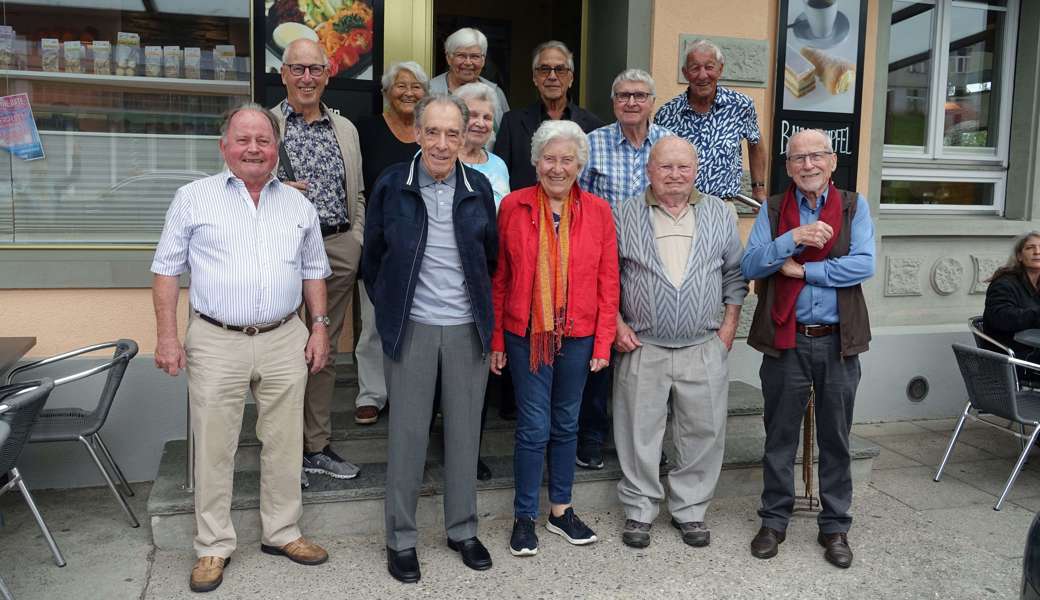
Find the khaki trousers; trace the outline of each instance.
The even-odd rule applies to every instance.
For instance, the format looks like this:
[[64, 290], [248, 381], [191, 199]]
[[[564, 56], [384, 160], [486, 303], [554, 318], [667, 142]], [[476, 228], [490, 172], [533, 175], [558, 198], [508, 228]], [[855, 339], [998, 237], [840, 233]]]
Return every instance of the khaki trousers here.
[[[327, 314], [330, 319], [329, 337], [334, 353], [343, 331], [354, 287], [361, 254], [361, 247], [352, 233], [348, 231], [325, 237], [324, 243], [332, 274], [325, 280], [327, 292]], [[304, 419], [303, 450], [307, 452], [320, 452], [329, 442], [332, 426], [331, 411], [335, 381], [334, 354], [330, 354], [329, 363], [319, 372], [309, 376], [304, 401]], [[313, 318], [304, 305], [301, 313], [308, 328]]]
[[659, 465], [670, 399], [672, 403], [672, 422], [673, 440], [677, 453], [676, 468], [669, 472], [667, 500], [670, 515], [680, 522], [702, 521], [714, 492], [722, 466], [728, 399], [728, 352], [721, 340], [715, 335], [699, 345], [682, 348], [668, 348], [645, 343], [630, 353], [617, 353], [613, 393], [613, 421], [615, 445], [623, 476], [616, 488], [627, 518], [647, 523], [654, 522], [665, 493], [659, 474]]
[[280, 547], [302, 536], [297, 525], [302, 513], [300, 483], [302, 428], [302, 403], [308, 370], [303, 354], [309, 331], [299, 320], [294, 319], [272, 331], [252, 336], [222, 329], [193, 316], [189, 323], [185, 343], [192, 429], [195, 442], [195, 510], [197, 533], [193, 544], [197, 555], [228, 557], [236, 548], [237, 539], [230, 516], [235, 458], [247, 391], [252, 391], [257, 407], [256, 435], [261, 442], [260, 507], [263, 543]]

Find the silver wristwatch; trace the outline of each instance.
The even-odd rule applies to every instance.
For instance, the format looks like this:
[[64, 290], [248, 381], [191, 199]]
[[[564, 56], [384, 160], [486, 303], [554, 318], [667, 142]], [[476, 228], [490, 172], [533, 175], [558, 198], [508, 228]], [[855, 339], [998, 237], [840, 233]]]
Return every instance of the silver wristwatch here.
[[330, 318], [326, 315], [315, 315], [312, 319], [312, 324], [317, 325], [319, 324], [329, 328], [330, 324]]

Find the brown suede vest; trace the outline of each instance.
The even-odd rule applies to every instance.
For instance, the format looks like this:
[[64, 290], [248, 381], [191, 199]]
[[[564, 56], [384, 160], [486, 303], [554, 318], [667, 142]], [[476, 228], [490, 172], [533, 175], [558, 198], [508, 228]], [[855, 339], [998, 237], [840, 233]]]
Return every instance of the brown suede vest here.
[[[868, 313], [861, 284], [848, 287], [837, 288], [837, 297], [841, 342], [841, 355], [846, 358], [868, 350], [871, 337]], [[747, 340], [749, 345], [763, 353], [777, 358], [781, 352], [773, 346], [775, 335], [775, 325], [771, 317], [774, 289], [769, 278], [756, 280], [754, 288], [759, 299]], [[853, 219], [856, 212], [858, 194], [840, 189], [843, 221], [841, 229], [828, 257], [833, 258], [847, 255], [849, 251]], [[767, 207], [772, 239], [777, 237], [780, 206], [784, 198], [784, 193], [769, 197]]]

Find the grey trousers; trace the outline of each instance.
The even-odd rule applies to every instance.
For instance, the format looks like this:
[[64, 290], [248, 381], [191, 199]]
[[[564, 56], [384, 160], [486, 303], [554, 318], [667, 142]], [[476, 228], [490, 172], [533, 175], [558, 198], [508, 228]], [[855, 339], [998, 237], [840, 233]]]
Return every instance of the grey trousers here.
[[383, 355], [380, 338], [376, 326], [374, 307], [360, 278], [358, 279], [361, 325], [360, 335], [354, 353], [358, 374], [359, 392], [355, 402], [356, 407], [369, 405], [381, 410], [387, 405], [387, 394], [383, 369]]
[[794, 504], [794, 463], [810, 389], [814, 387], [816, 436], [819, 447], [819, 487], [822, 510], [817, 518], [820, 531], [827, 534], [849, 531], [852, 520], [849, 510], [852, 498], [851, 459], [849, 448], [849, 434], [851, 429], [855, 396], [861, 374], [858, 356], [842, 358], [840, 354], [840, 334], [835, 333], [827, 336], [811, 338], [797, 333], [795, 348], [784, 350], [779, 358], [764, 356], [760, 371], [764, 401], [764, 419], [766, 432], [765, 453], [763, 460], [763, 489], [759, 514], [763, 525], [782, 532], [786, 529]]
[[677, 453], [677, 467], [669, 473], [667, 501], [670, 513], [679, 522], [702, 521], [717, 484], [723, 459], [728, 395], [728, 351], [716, 335], [700, 345], [681, 348], [667, 348], [647, 343], [631, 352], [617, 354], [613, 392], [613, 418], [614, 438], [623, 477], [616, 487], [627, 518], [649, 523], [655, 519], [665, 492], [659, 476], [659, 464], [670, 398], [672, 402], [673, 439]]
[[395, 361], [384, 355], [384, 369], [390, 402], [389, 417], [389, 445], [386, 481], [385, 512], [386, 545], [396, 551], [415, 547], [417, 539], [416, 510], [425, 464], [438, 368], [441, 374], [441, 413], [443, 417], [445, 446], [444, 485], [444, 519], [448, 539], [459, 541], [477, 536], [476, 477], [482, 407], [488, 371], [488, 359], [485, 355], [474, 324], [451, 326], [431, 326], [410, 321], [405, 327], [400, 359]]

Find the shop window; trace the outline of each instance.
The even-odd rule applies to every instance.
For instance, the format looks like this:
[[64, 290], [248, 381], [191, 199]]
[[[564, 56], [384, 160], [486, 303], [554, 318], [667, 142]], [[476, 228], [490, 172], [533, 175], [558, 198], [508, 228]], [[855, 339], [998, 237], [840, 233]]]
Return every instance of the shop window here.
[[[0, 2], [4, 10], [0, 38], [0, 96], [26, 95], [45, 156], [31, 161], [10, 152], [0, 154], [0, 245], [14, 243], [118, 244], [155, 242], [160, 234], [166, 210], [177, 187], [224, 168], [217, 145], [221, 115], [231, 107], [251, 98], [249, 0], [51, 0], [35, 3]], [[6, 124], [0, 112], [0, 133]]]
[[916, 210], [1001, 213], [1003, 209], [1003, 190], [1006, 179], [1010, 113], [1018, 0], [971, 1], [953, 0], [893, 0], [889, 54], [889, 79], [885, 120], [883, 180], [881, 201], [883, 210]]

